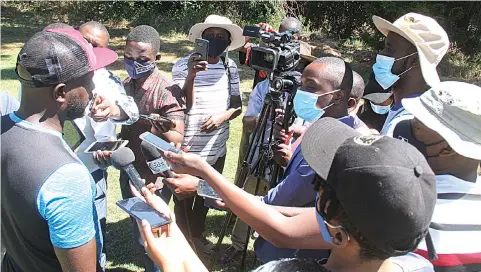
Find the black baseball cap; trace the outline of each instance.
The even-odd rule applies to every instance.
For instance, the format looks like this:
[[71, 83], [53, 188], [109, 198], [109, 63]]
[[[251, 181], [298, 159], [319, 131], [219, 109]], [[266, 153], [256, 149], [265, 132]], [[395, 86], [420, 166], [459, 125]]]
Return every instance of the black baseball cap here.
[[313, 170], [332, 187], [341, 205], [346, 212], [350, 221], [369, 242], [377, 248], [394, 256], [405, 254], [422, 240], [427, 233], [436, 202], [436, 196], [435, 176], [423, 155], [413, 146], [403, 141], [386, 136], [374, 135], [363, 136], [351, 128], [335, 119], [329, 118], [321, 118], [309, 127], [304, 136], [301, 146], [304, 157]]
[[367, 100], [371, 101], [375, 104], [381, 104], [388, 99], [393, 95], [391, 87], [386, 90], [384, 90], [376, 80], [375, 77], [374, 72], [371, 72], [369, 79], [364, 91], [364, 95], [363, 98]]
[[17, 57], [16, 70], [17, 75], [22, 84], [32, 87], [42, 87], [53, 86], [82, 76], [90, 72], [106, 66], [116, 61], [118, 57], [115, 51], [105, 48], [93, 48], [83, 37], [80, 32], [74, 29], [69, 29], [55, 28], [39, 32], [33, 35], [24, 45]]

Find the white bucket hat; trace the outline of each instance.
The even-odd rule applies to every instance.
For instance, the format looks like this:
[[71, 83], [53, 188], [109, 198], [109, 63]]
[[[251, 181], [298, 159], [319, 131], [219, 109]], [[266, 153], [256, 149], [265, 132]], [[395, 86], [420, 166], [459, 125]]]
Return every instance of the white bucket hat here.
[[447, 81], [441, 83], [427, 91], [419, 97], [415, 98], [406, 98], [402, 100], [402, 104], [407, 111], [429, 128], [440, 134], [457, 153], [465, 157], [481, 160], [481, 87], [462, 82]]
[[202, 38], [202, 33], [208, 28], [214, 27], [226, 29], [230, 33], [231, 37], [231, 43], [227, 49], [231, 51], [240, 47], [244, 46], [245, 40], [243, 34], [243, 29], [235, 24], [233, 24], [231, 20], [226, 17], [221, 16], [217, 15], [209, 15], [203, 23], [196, 24], [190, 29], [189, 34], [189, 40], [193, 41], [198, 38]]
[[449, 47], [449, 39], [447, 34], [443, 28], [432, 18], [415, 13], [408, 13], [392, 23], [384, 19], [377, 16], [372, 16], [373, 22], [379, 31], [386, 37], [391, 30], [409, 41], [416, 46], [419, 57], [423, 77], [428, 85], [432, 87], [440, 82], [436, 67], [445, 55]]

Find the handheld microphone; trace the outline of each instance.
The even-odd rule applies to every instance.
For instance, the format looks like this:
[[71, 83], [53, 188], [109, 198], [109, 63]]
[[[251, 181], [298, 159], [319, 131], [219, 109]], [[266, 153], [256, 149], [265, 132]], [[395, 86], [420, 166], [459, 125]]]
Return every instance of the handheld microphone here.
[[154, 175], [155, 174], [162, 173], [165, 177], [172, 178], [173, 178], [173, 174], [169, 166], [162, 156], [158, 149], [152, 145], [145, 141], [142, 141], [141, 146], [141, 151], [146, 160], [146, 162], [148, 166]]
[[136, 169], [132, 164], [135, 160], [135, 156], [132, 150], [126, 147], [122, 147], [112, 153], [112, 156], [110, 157], [113, 168], [114, 166], [116, 169], [123, 170], [127, 174], [129, 178], [129, 182], [140, 192], [145, 185]]
[[[148, 166], [154, 174], [161, 173], [168, 178], [172, 178], [174, 177], [170, 167], [164, 159], [159, 151], [156, 147], [145, 141], [142, 141], [141, 146], [141, 151], [145, 158], [146, 158], [146, 162]], [[164, 185], [167, 186], [175, 197], [180, 200], [184, 199], [186, 198], [179, 195], [175, 193], [175, 188], [170, 187], [170, 184], [164, 182]]]

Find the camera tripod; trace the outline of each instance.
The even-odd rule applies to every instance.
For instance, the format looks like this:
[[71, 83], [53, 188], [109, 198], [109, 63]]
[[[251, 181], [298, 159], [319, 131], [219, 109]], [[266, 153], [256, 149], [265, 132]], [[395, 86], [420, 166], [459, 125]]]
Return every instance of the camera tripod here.
[[[276, 116], [276, 109], [283, 108], [283, 103], [285, 99], [285, 93], [270, 88], [265, 97], [264, 104], [255, 128], [250, 136], [249, 145], [243, 161], [239, 175], [236, 178], [235, 185], [241, 188], [245, 187], [249, 177], [255, 177], [256, 182], [254, 195], [257, 195], [261, 180], [265, 178], [268, 168], [270, 171], [269, 189], [275, 187], [279, 176], [282, 176], [283, 169], [276, 163], [272, 161], [273, 155], [273, 147], [279, 144], [274, 138], [272, 125], [274, 124]], [[289, 94], [286, 105], [283, 125], [286, 132], [288, 127], [293, 107], [292, 102], [294, 94]], [[234, 216], [232, 212], [229, 211], [220, 233], [216, 247], [218, 250], [225, 236], [228, 227]], [[248, 243], [250, 238], [251, 226], [248, 227], [245, 244], [243, 251], [240, 270], [244, 270]], [[210, 270], [212, 270], [220, 254], [219, 250], [213, 257], [210, 266]], [[268, 132], [268, 122], [270, 122], [271, 129]], [[256, 159], [256, 155], [256, 151], [258, 151], [258, 155]]]

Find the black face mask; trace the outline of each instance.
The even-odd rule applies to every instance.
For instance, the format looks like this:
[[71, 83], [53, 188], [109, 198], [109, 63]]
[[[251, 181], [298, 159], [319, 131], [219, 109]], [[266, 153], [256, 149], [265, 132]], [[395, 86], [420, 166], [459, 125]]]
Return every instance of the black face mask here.
[[427, 147], [434, 146], [443, 142], [444, 142], [444, 139], [440, 141], [435, 143], [427, 144], [423, 143], [415, 138], [412, 132], [412, 128], [411, 121], [413, 120], [403, 120], [397, 124], [393, 132], [393, 138], [399, 139], [409, 143], [410, 144], [417, 148], [423, 155], [426, 159], [433, 158], [431, 157], [436, 157], [439, 155], [432, 156], [428, 156], [427, 151], [426, 152]]
[[229, 40], [222, 40], [217, 38], [211, 37], [207, 37], [203, 39], [205, 39], [209, 41], [209, 50], [208, 55], [211, 57], [217, 57], [219, 56], [225, 51], [229, 44]]

